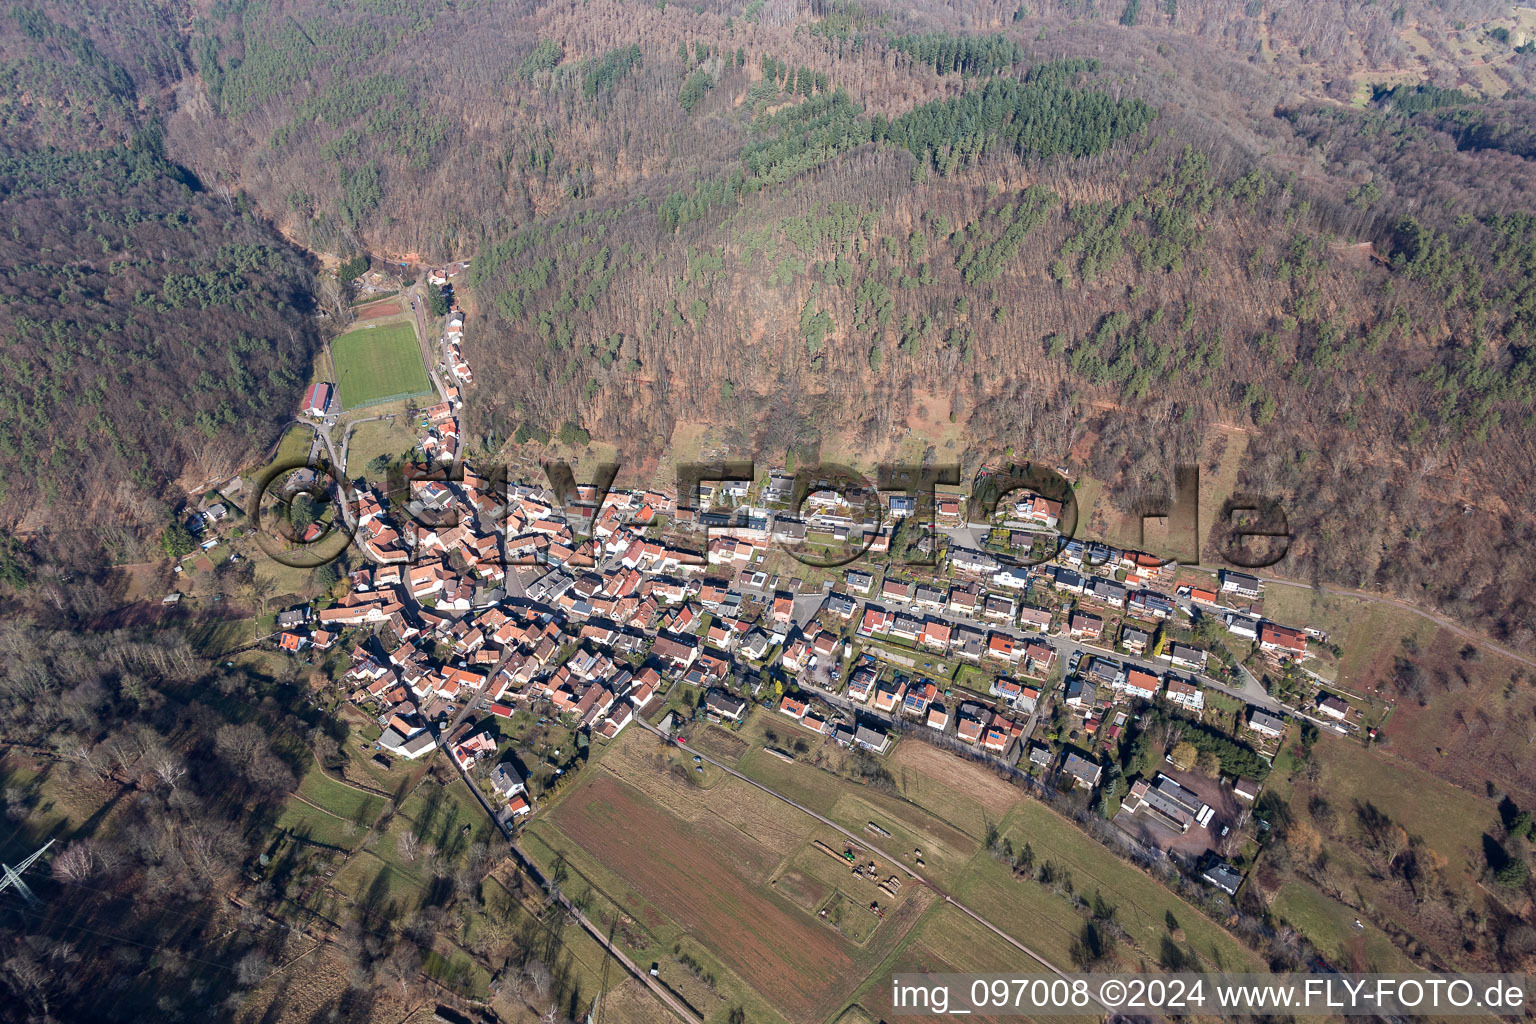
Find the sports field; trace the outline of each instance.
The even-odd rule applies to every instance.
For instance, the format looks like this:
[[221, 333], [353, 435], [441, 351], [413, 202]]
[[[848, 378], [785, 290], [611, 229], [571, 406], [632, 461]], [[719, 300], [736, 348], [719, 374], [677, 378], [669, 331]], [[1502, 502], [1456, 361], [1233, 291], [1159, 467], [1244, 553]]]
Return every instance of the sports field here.
[[427, 394], [431, 389], [413, 327], [408, 323], [393, 323], [347, 332], [332, 343], [332, 353], [338, 378], [340, 400], [344, 409], [353, 409], [386, 398], [404, 398]]

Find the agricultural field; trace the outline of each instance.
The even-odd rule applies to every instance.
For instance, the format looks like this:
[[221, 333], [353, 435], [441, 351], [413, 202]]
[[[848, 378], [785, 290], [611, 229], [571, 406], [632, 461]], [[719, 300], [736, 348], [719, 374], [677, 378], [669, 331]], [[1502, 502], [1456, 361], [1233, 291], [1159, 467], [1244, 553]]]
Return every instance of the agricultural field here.
[[[763, 749], [795, 735], [786, 725], [756, 716], [739, 734], [708, 726], [694, 730], [688, 747], [660, 743], [648, 734], [627, 734], [605, 751], [585, 778], [559, 798], [525, 833], [526, 848], [595, 906], [605, 920], [628, 921], [635, 955], [663, 963], [663, 975], [683, 973], [675, 987], [712, 1021], [736, 1005], [768, 1004], [789, 1021], [829, 1019], [850, 1010], [880, 1019], [888, 1008], [876, 1004], [892, 970], [1040, 970], [1040, 964], [958, 910], [933, 903], [933, 890], [911, 881], [904, 868], [923, 873], [1056, 965], [1067, 966], [1087, 915], [1079, 901], [1100, 895], [1127, 934], [1108, 961], [1132, 968], [1159, 961], [1167, 943], [1215, 968], [1255, 969], [1258, 960], [1236, 938], [1168, 889], [1082, 835], [1071, 823], [982, 769], [910, 740], [882, 761], [891, 779], [878, 789], [849, 777], [844, 752], [818, 746], [789, 763]], [[787, 808], [780, 800], [725, 774], [695, 775], [690, 747], [729, 748], [742, 772], [822, 814], [858, 837], [851, 861], [844, 858], [847, 837]], [[1049, 885], [1017, 875], [982, 846], [992, 827], [1020, 849], [1029, 841], [1038, 865], [1051, 860], [1058, 876]], [[849, 976], [867, 980], [855, 1003], [846, 1002]], [[902, 881], [895, 898], [875, 885], [893, 876]], [[889, 915], [883, 922], [868, 908], [872, 899]], [[873, 821], [885, 834], [865, 829]]]
[[[813, 846], [813, 837], [842, 849], [838, 835], [743, 782], [725, 776], [704, 787], [694, 782], [685, 760], [674, 773], [672, 759], [688, 757], [641, 736], [625, 736], [602, 757], [596, 768], [525, 833], [528, 852], [570, 878], [566, 888], [589, 889], [629, 919], [644, 945], [635, 954], [662, 962], [662, 978], [713, 1021], [739, 1005], [768, 1017], [807, 1022], [823, 1020], [845, 1004], [849, 978], [863, 978], [894, 950], [932, 901], [932, 892], [905, 885], [895, 900], [876, 888], [875, 878], [854, 876], [848, 863]], [[878, 879], [905, 874], [878, 856]], [[882, 921], [867, 908], [874, 899], [888, 915]], [[860, 865], [871, 859], [860, 847]]]
[[344, 409], [350, 410], [388, 398], [400, 398], [431, 393], [431, 388], [413, 326], [409, 323], [399, 322], [355, 329], [337, 338], [332, 344], [331, 349], [336, 368], [340, 400]]
[[404, 308], [401, 298], [386, 298], [355, 308], [354, 317], [356, 321], [362, 321], [404, 314]]
[[750, 748], [750, 744], [738, 734], [720, 726], [711, 724], [695, 733], [690, 742], [695, 747], [714, 757], [735, 764]]
[[918, 805], [936, 811], [942, 808], [956, 826], [975, 838], [984, 838], [988, 827], [1001, 821], [1017, 803], [1027, 798], [1021, 791], [988, 771], [923, 742], [900, 743], [887, 761], [902, 797]]
[[622, 889], [613, 893], [598, 875], [591, 881], [621, 904], [648, 929], [662, 937], [685, 927], [757, 993], [770, 993], [788, 1019], [816, 1020], [818, 1005], [851, 970], [854, 961], [836, 935], [788, 903], [752, 884], [736, 866], [752, 862], [755, 852], [723, 830], [682, 821], [615, 779], [600, 776], [565, 798], [540, 833], [581, 869], [588, 859], [612, 872]]
[[[893, 1019], [890, 977], [896, 974], [952, 973], [1001, 973], [1031, 975], [1044, 973], [1038, 962], [959, 910], [947, 905], [938, 905], [924, 918], [897, 956], [858, 991], [854, 1002], [838, 1023]], [[971, 1013], [969, 1020], [1015, 1023], [1026, 1018], [1014, 1016], [994, 1018]], [[1055, 1024], [1056, 1018], [1032, 1016], [1026, 1019], [1041, 1024]], [[1060, 1018], [1080, 1023], [1084, 1017]]]
[[[280, 439], [273, 458], [268, 466], [301, 462], [305, 459], [312, 445], [315, 434], [313, 427], [301, 424], [294, 424], [286, 429]], [[258, 479], [262, 474], [258, 472], [252, 475]]]
[[[870, 840], [911, 866], [943, 883], [959, 876], [983, 842], [989, 826], [1000, 822], [1023, 794], [985, 770], [914, 739], [903, 741], [881, 762], [891, 776], [889, 789], [857, 784], [853, 755], [813, 737], [813, 751], [790, 764], [756, 746], [741, 758], [741, 772], [829, 817], [857, 835], [869, 835], [865, 828], [871, 820], [891, 834], [889, 838], [872, 836]], [[796, 734], [775, 722], [766, 727], [753, 722], [742, 733], [744, 739], [768, 728], [788, 739]]]

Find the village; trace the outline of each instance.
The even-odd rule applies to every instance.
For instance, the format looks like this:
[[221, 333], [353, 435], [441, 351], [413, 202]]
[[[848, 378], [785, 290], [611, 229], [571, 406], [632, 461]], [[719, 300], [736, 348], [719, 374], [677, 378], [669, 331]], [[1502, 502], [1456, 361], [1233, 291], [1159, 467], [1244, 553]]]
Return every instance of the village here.
[[[635, 724], [684, 745], [697, 720], [739, 730], [751, 715], [792, 724], [794, 750], [823, 743], [879, 759], [900, 742], [926, 742], [997, 768], [1037, 791], [1077, 792], [1134, 840], [1231, 895], [1243, 877], [1227, 858], [1252, 811], [1269, 763], [1297, 728], [1373, 737], [1359, 708], [1308, 668], [1327, 636], [1264, 617], [1264, 580], [1236, 570], [1207, 571], [1057, 533], [1062, 505], [1040, 494], [1015, 492], [988, 517], [957, 493], [938, 492], [930, 504], [902, 494], [845, 495], [777, 470], [755, 480], [705, 481], [683, 496], [648, 488], [555, 491], [549, 483], [501, 482], [464, 464], [460, 473], [417, 472], [401, 494], [368, 485], [328, 515], [345, 517], [361, 559], [335, 597], [278, 615], [277, 649], [296, 657], [345, 652], [344, 682], [354, 703], [380, 725], [375, 757], [411, 761], [445, 748], [504, 831], [517, 830], [590, 751]], [[439, 401], [422, 412], [419, 466], [453, 464], [459, 455], [459, 386], [473, 380], [461, 349], [465, 317], [455, 304], [442, 322]], [[1156, 760], [1130, 745], [1164, 721], [1186, 739]], [[334, 414], [329, 390], [318, 386], [306, 393], [303, 412], [319, 421]], [[569, 737], [559, 748], [519, 747], [534, 724]], [[1288, 703], [1266, 691], [1253, 670], [1298, 683]], [[1007, 554], [1045, 543], [1055, 557], [1024, 567]]]

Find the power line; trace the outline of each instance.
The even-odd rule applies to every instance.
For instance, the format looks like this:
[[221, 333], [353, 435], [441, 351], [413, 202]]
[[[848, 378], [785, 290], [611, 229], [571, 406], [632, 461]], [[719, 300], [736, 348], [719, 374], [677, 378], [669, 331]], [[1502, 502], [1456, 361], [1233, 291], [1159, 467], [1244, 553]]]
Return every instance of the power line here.
[[0, 869], [3, 869], [3, 879], [0, 879], [0, 891], [11, 888], [18, 892], [29, 905], [40, 902], [21, 877], [22, 873], [36, 861], [56, 840], [51, 838], [40, 848], [34, 852], [14, 868], [5, 864], [0, 864]]

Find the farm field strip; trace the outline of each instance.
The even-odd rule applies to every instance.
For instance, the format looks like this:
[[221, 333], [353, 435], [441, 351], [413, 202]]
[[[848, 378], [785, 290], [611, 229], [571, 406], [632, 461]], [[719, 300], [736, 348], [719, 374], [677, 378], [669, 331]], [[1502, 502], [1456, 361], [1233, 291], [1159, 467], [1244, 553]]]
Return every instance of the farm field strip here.
[[[771, 992], [775, 1007], [793, 1022], [821, 1021], [842, 1003], [849, 977], [860, 977], [898, 945], [931, 900], [931, 893], [904, 897], [883, 922], [874, 920], [857, 880], [834, 887], [823, 879], [797, 901], [762, 877], [752, 878], [741, 869], [751, 860], [750, 839], [728, 823], [712, 817], [700, 822], [687, 822], [616, 777], [600, 774], [564, 796], [557, 809], [535, 829], [545, 848], [564, 858], [627, 913], [636, 916], [665, 945], [672, 934], [696, 942], [758, 998]], [[860, 947], [804, 905], [818, 895], [816, 906], [831, 906], [842, 892], [844, 925], [867, 943]], [[788, 860], [808, 855], [805, 847]], [[870, 920], [857, 925], [859, 914]]]
[[[611, 779], [599, 778], [561, 804], [554, 819], [561, 832], [600, 862], [614, 866], [646, 899], [675, 920], [685, 922], [758, 992], [774, 992], [786, 1014], [802, 1019], [814, 1017], [818, 1001], [810, 991], [831, 988], [854, 967], [851, 956], [829, 931], [794, 909], [781, 906], [777, 898], [758, 891], [724, 864], [732, 853], [702, 841], [689, 826], [652, 805], [646, 798]], [[792, 977], [799, 984], [783, 984]]]

